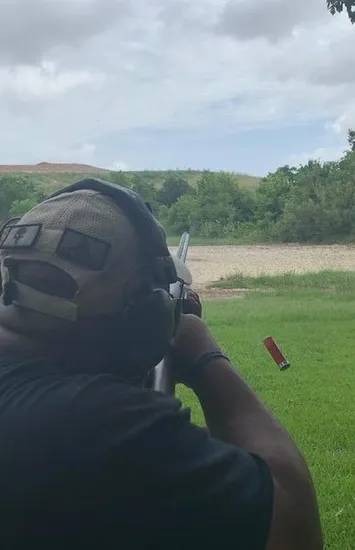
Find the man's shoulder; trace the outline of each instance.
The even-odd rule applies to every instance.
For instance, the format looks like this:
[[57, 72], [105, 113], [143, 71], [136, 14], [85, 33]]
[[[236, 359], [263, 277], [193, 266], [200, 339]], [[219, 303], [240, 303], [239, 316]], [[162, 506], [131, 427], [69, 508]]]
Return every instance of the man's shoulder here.
[[141, 387], [137, 387], [123, 382], [117, 377], [107, 374], [102, 374], [95, 376], [74, 377], [66, 383], [72, 392], [67, 405], [71, 411], [71, 415], [76, 418], [77, 429], [81, 434], [86, 430], [93, 430], [103, 438], [107, 437], [111, 438], [114, 433], [115, 444], [121, 444], [135, 437], [146, 434], [153, 438], [166, 424], [171, 428], [189, 420], [189, 410], [182, 409], [181, 403], [178, 399]]
[[71, 435], [76, 438], [94, 431], [98, 440], [104, 437], [108, 426], [128, 437], [132, 432], [134, 426], [135, 432], [156, 423], [161, 423], [165, 420], [176, 418], [186, 418], [186, 412], [181, 410], [181, 403], [177, 399], [140, 387], [136, 387], [123, 382], [116, 376], [109, 374], [92, 375], [88, 374], [67, 375], [59, 372], [53, 365], [42, 358], [31, 357], [14, 351], [0, 350], [0, 379], [2, 391], [0, 389], [0, 402], [6, 398], [7, 408], [16, 420], [25, 424], [40, 422], [42, 431], [49, 430], [53, 433], [57, 430], [67, 438]]
[[[168, 412], [179, 412], [181, 404], [177, 399], [121, 380], [117, 375], [103, 373], [99, 374], [70, 374], [61, 372], [54, 364], [44, 358], [29, 355], [16, 350], [0, 350], [0, 377], [5, 385], [16, 384], [17, 388], [21, 385], [31, 387], [34, 392], [41, 387], [43, 398], [46, 394], [42, 389], [47, 388], [50, 403], [55, 407], [62, 405], [70, 408], [72, 412], [79, 413], [81, 409], [88, 413], [92, 412], [97, 414], [101, 410], [103, 414], [110, 412], [116, 414], [124, 411], [126, 407], [133, 412], [135, 404], [141, 408], [148, 409], [153, 413], [157, 409]], [[47, 403], [47, 399], [43, 399], [43, 403]]]
[[117, 377], [108, 374], [67, 376], [59, 373], [42, 359], [36, 359], [0, 351], [0, 444], [4, 449], [11, 444], [11, 452], [21, 456], [47, 456], [52, 468], [62, 468], [64, 464], [77, 471], [85, 464], [90, 468], [95, 464], [99, 467], [112, 460], [117, 463], [124, 459], [128, 465], [139, 449], [144, 453], [158, 441], [162, 433], [174, 434], [180, 431], [178, 426], [189, 424], [189, 411], [183, 410], [177, 399], [146, 389], [125, 384]]

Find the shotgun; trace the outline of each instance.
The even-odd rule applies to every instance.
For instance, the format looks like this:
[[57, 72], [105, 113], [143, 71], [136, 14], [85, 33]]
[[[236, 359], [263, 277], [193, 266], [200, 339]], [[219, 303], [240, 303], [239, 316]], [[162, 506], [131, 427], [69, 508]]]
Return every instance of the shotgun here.
[[[176, 313], [178, 319], [182, 312], [183, 300], [187, 299], [187, 293], [192, 283], [192, 277], [186, 265], [186, 261], [190, 239], [190, 234], [186, 232], [182, 234], [176, 254], [175, 262], [177, 266], [178, 278], [177, 282], [170, 285], [170, 293], [173, 299], [176, 300]], [[157, 391], [171, 395], [175, 395], [175, 384], [171, 372], [170, 357], [166, 356], [154, 369], [152, 375], [152, 388]]]

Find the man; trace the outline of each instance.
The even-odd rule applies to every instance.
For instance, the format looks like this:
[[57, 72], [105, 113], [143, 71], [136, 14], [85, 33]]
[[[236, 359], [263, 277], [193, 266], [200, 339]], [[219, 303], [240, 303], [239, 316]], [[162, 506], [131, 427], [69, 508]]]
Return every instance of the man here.
[[[167, 287], [159, 278], [142, 243], [144, 234], [127, 211], [109, 196], [85, 184], [58, 194], [34, 208], [21, 219], [5, 228], [0, 239], [2, 302], [0, 309], [0, 543], [2, 550], [37, 547], [44, 542], [47, 548], [138, 548], [203, 548], [265, 550], [321, 550], [322, 538], [316, 499], [307, 467], [293, 442], [230, 363], [202, 320], [198, 297], [192, 293], [176, 332], [170, 338]], [[192, 389], [200, 401], [209, 430], [195, 426], [179, 401], [143, 386], [148, 374], [169, 349], [172, 355], [174, 379]]]

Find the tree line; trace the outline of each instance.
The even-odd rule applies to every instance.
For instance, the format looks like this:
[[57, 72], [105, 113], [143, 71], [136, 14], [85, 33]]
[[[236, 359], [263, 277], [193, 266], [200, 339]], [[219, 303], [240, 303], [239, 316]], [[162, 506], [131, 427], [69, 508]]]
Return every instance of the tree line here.
[[[195, 184], [191, 184], [178, 172], [172, 173], [159, 185], [154, 185], [144, 172], [134, 174], [118, 172], [109, 173], [107, 180], [130, 188], [138, 193], [149, 203], [155, 215], [164, 226], [168, 235], [178, 235], [188, 230], [192, 235], [209, 239], [227, 239], [233, 242], [289, 242], [316, 243], [349, 242], [355, 240], [355, 132], [349, 129], [349, 149], [338, 161], [324, 162], [312, 160], [298, 167], [284, 166], [262, 178], [256, 188], [247, 188], [237, 183], [234, 174], [224, 173], [201, 172]], [[8, 217], [20, 216], [44, 198], [46, 193], [34, 174], [28, 175], [5, 174], [0, 177], [0, 221], [4, 222]]]

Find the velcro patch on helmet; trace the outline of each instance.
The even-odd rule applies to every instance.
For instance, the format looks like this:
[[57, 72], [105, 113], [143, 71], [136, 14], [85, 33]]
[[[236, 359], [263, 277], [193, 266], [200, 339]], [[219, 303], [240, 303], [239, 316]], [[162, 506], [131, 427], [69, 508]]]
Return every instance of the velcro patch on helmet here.
[[95, 271], [102, 270], [106, 261], [111, 245], [106, 242], [72, 229], [66, 229], [63, 234], [56, 251], [57, 254], [66, 260], [87, 269]]
[[30, 248], [34, 245], [41, 230], [42, 224], [30, 224], [26, 225], [18, 225], [10, 226], [6, 227], [0, 241], [0, 249]]

